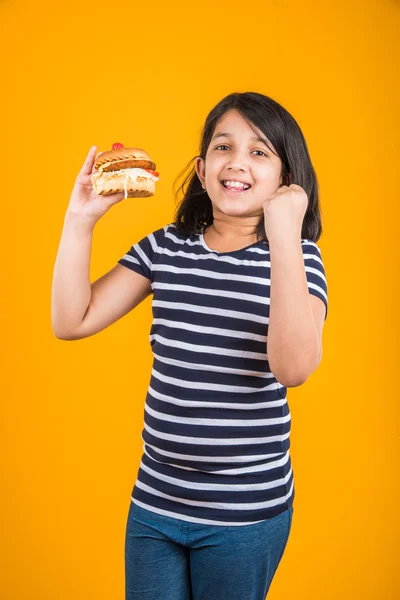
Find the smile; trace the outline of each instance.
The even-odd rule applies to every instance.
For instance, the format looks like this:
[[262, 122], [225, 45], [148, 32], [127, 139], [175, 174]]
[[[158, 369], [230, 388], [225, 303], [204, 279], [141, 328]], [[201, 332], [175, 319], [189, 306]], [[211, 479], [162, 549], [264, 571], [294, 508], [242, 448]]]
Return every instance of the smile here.
[[220, 182], [223, 187], [226, 193], [234, 195], [245, 193], [251, 186], [236, 185], [227, 187], [227, 186], [224, 182]]

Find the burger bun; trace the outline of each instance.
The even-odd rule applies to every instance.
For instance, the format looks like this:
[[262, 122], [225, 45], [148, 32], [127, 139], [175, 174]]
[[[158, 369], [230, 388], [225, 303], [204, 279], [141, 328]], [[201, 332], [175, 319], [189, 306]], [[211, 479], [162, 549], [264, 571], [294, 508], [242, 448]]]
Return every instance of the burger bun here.
[[125, 198], [130, 197], [148, 197], [154, 195], [155, 191], [155, 183], [159, 178], [154, 174], [146, 170], [155, 171], [156, 165], [145, 151], [139, 148], [126, 148], [123, 147], [99, 153], [94, 163], [94, 171], [91, 176], [92, 185], [96, 193], [100, 195], [110, 195], [119, 192], [125, 192]]
[[92, 176], [92, 184], [97, 194], [102, 195], [108, 195], [120, 192], [125, 192], [125, 197], [149, 197], [155, 195], [155, 179], [149, 173], [147, 177], [143, 169], [124, 169], [112, 172], [94, 173]]

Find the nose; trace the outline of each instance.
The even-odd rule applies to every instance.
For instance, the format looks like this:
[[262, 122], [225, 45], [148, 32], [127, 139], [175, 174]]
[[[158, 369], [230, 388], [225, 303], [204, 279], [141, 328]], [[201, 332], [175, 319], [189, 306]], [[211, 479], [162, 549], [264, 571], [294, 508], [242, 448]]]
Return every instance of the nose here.
[[248, 171], [248, 168], [246, 164], [245, 159], [242, 158], [237, 155], [233, 156], [231, 156], [226, 166], [227, 171], [235, 172], [237, 171], [244, 172]]
[[230, 162], [226, 167], [224, 170], [226, 173], [226, 178], [229, 178], [230, 175], [232, 178], [239, 177], [246, 177], [247, 172], [248, 174], [248, 169], [242, 164], [244, 163], [234, 162]]
[[230, 163], [227, 167], [228, 170], [232, 170], [234, 171], [239, 170], [244, 171], [248, 170], [240, 163]]
[[226, 166], [228, 170], [236, 171], [237, 170], [244, 171], [248, 170], [246, 159], [246, 154], [239, 149], [236, 149], [236, 151], [234, 150], [230, 153], [228, 161]]

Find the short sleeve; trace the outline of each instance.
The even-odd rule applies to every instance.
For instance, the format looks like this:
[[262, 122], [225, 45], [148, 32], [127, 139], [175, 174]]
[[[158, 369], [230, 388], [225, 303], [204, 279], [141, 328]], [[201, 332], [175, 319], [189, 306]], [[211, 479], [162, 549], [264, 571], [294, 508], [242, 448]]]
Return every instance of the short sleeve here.
[[133, 245], [131, 247], [118, 261], [118, 263], [134, 271], [151, 280], [152, 280], [152, 265], [156, 254], [159, 248], [160, 244], [164, 238], [168, 225], [149, 234]]
[[310, 240], [306, 239], [301, 241], [304, 260], [306, 276], [308, 285], [309, 293], [310, 293], [320, 298], [324, 303], [326, 307], [325, 320], [326, 320], [328, 312], [328, 290], [325, 270], [320, 249], [316, 243]]

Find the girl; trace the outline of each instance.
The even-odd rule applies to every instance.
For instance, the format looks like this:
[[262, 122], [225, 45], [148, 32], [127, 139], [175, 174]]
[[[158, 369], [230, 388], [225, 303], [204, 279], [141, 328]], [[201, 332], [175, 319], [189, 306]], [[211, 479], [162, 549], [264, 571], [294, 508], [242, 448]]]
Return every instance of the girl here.
[[90, 150], [72, 191], [54, 271], [52, 305], [53, 331], [59, 339], [74, 340], [93, 335], [115, 322], [152, 293], [153, 320], [149, 338], [154, 360], [145, 406], [142, 457], [128, 513], [125, 546], [126, 599], [154, 600], [163, 596], [169, 600], [264, 600], [287, 543], [293, 515], [294, 481], [289, 451], [291, 418], [286, 395], [287, 388], [303, 384], [321, 361], [322, 331], [327, 309], [327, 285], [318, 240], [322, 232], [316, 177], [302, 132], [293, 117], [278, 103], [260, 93], [232, 93], [220, 101], [208, 115], [202, 134], [200, 154], [182, 187], [185, 196], [176, 211], [175, 220], [135, 243], [110, 271], [90, 286], [89, 269], [93, 228], [102, 215], [125, 196], [122, 192], [109, 197], [96, 196], [91, 183], [96, 147]]

